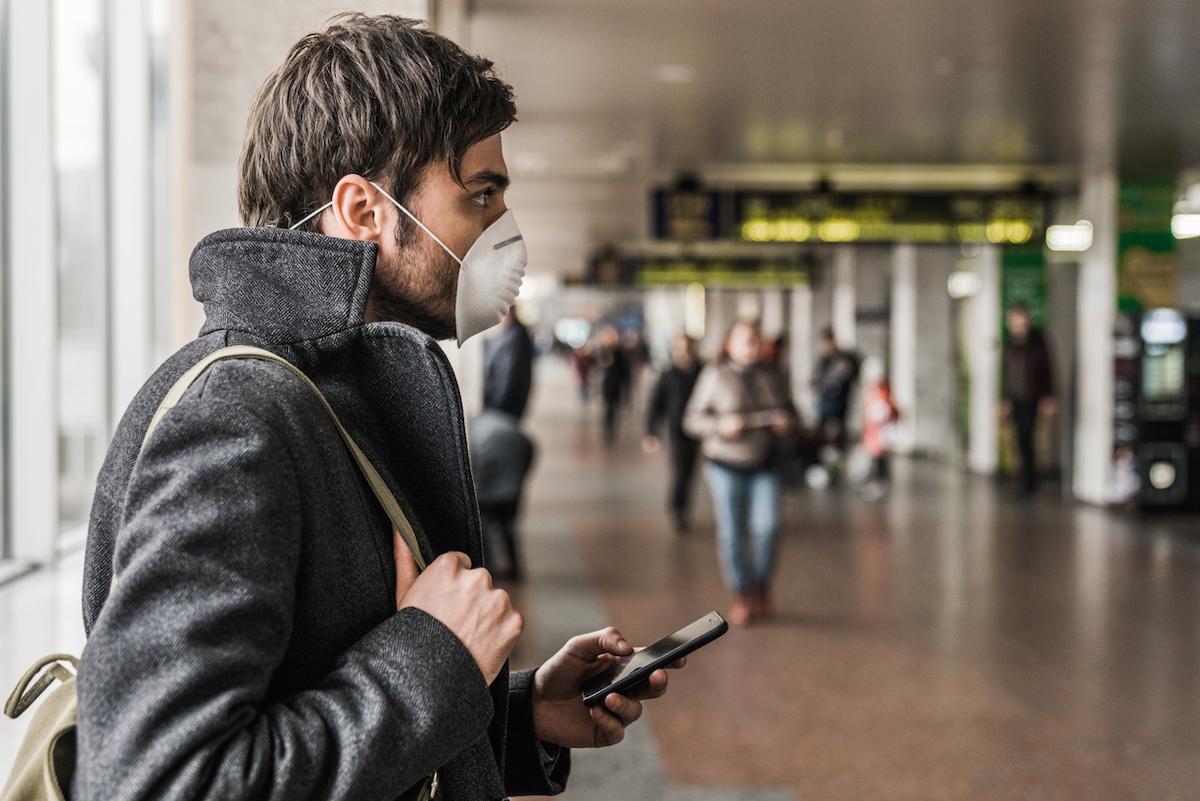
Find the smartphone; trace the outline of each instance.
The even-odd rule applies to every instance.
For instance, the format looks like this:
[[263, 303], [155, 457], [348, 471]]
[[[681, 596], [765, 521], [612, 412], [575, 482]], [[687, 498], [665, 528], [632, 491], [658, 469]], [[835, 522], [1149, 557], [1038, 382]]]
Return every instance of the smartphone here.
[[585, 683], [581, 688], [585, 705], [590, 707], [600, 704], [607, 695], [614, 692], [623, 694], [645, 680], [656, 670], [672, 663], [723, 635], [728, 629], [728, 624], [718, 613], [714, 611], [634, 654], [624, 658], [609, 670]]

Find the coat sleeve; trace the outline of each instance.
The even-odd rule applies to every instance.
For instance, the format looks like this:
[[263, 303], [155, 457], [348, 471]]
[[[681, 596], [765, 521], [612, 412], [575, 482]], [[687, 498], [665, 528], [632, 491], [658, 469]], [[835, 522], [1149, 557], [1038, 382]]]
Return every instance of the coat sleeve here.
[[712, 403], [719, 378], [718, 367], [709, 365], [701, 372], [684, 412], [683, 425], [685, 433], [694, 438], [700, 440], [716, 435], [719, 416], [712, 407]]
[[228, 400], [206, 397], [203, 404], [176, 407], [155, 430], [134, 470], [114, 559], [117, 581], [91, 633], [78, 672], [78, 765], [72, 795], [78, 801], [140, 799], [262, 799], [395, 798], [486, 733], [494, 708], [485, 682], [466, 647], [441, 623], [417, 609], [400, 610], [353, 644], [303, 690], [268, 700], [270, 685], [292, 636], [303, 504], [295, 464], [284, 439], [252, 410]]
[[507, 738], [507, 757], [505, 763], [505, 788], [507, 793], [514, 796], [538, 796], [557, 795], [565, 789], [570, 767], [570, 749], [540, 741], [535, 734], [532, 709], [532, 690], [535, 670], [525, 670], [511, 674], [509, 688], [509, 714]]

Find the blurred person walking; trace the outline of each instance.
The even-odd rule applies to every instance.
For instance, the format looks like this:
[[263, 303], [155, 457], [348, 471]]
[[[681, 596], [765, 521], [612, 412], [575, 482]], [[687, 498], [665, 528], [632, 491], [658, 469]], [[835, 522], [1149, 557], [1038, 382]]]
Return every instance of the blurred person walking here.
[[600, 348], [596, 361], [601, 370], [601, 396], [604, 403], [603, 435], [605, 444], [610, 446], [615, 443], [620, 413], [620, 405], [629, 392], [632, 381], [632, 368], [621, 342], [620, 335], [614, 327], [606, 326], [599, 332], [598, 341]]
[[484, 343], [484, 408], [501, 410], [519, 420], [523, 417], [531, 391], [534, 354], [533, 343], [526, 328], [517, 317], [514, 306], [508, 310], [501, 322], [499, 334]]
[[531, 439], [522, 431], [517, 417], [502, 409], [486, 408], [471, 423], [469, 434], [471, 463], [484, 538], [489, 563], [496, 564], [498, 560], [492, 559], [497, 543], [503, 548], [504, 570], [492, 569], [493, 574], [519, 581], [523, 574], [516, 524], [522, 499], [525, 479], [535, 459], [536, 449]]
[[1024, 306], [1015, 306], [1006, 313], [1008, 334], [1004, 342], [1002, 364], [1002, 417], [1014, 421], [1022, 466], [1021, 494], [1031, 495], [1037, 490], [1037, 472], [1034, 436], [1039, 415], [1051, 416], [1055, 409], [1054, 384], [1048, 345], [1042, 332], [1034, 326], [1031, 314]]
[[812, 382], [817, 394], [817, 408], [818, 426], [828, 441], [841, 451], [846, 447], [846, 416], [851, 393], [859, 372], [859, 360], [857, 355], [839, 347], [832, 328], [827, 327], [822, 333], [822, 355], [814, 371]]
[[509, 181], [499, 134], [516, 119], [511, 89], [485, 61], [407, 18], [346, 14], [300, 41], [263, 85], [252, 108], [239, 167], [239, 207], [245, 227], [211, 234], [195, 247], [189, 273], [207, 318], [199, 336], [160, 366], [134, 399], [118, 426], [97, 482], [84, 564], [83, 613], [88, 639], [77, 673], [77, 751], [68, 796], [80, 801], [162, 798], [429, 798], [468, 801], [562, 792], [570, 767], [568, 748], [615, 744], [642, 712], [641, 700], [663, 694], [667, 677], [657, 671], [643, 689], [588, 710], [581, 701], [580, 684], [634, 649], [612, 628], [574, 638], [536, 671], [510, 672], [507, 660], [525, 624], [485, 569], [459, 391], [439, 339], [464, 340], [497, 324], [518, 294], [526, 248], [503, 198]]
[[589, 344], [585, 344], [577, 348], [573, 348], [570, 353], [570, 359], [578, 384], [581, 403], [586, 406], [590, 399], [591, 381], [591, 374], [594, 363], [594, 358]]
[[[501, 322], [499, 334], [484, 343], [484, 410], [472, 421], [468, 431], [472, 470], [488, 562], [504, 564], [503, 570], [493, 570], [493, 574], [519, 580], [522, 572], [517, 539], [516, 523], [526, 477], [535, 457], [535, 445], [521, 430], [520, 421], [526, 409], [532, 385], [533, 345], [526, 328], [517, 317], [514, 306], [508, 310]], [[503, 549], [503, 561], [494, 559], [497, 543]]]
[[878, 357], [869, 357], [863, 363], [862, 372], [864, 386], [863, 409], [862, 446], [871, 462], [865, 493], [876, 498], [883, 496], [890, 478], [890, 450], [894, 425], [899, 418], [899, 411], [895, 404], [882, 362]]
[[760, 362], [760, 334], [756, 323], [740, 322], [732, 327], [716, 363], [703, 368], [685, 411], [683, 431], [702, 441], [702, 452], [709, 461], [706, 471], [713, 497], [717, 524], [718, 550], [726, 582], [735, 599], [728, 618], [738, 625], [772, 614], [770, 587], [776, 554], [779, 523], [780, 477], [774, 459], [776, 442], [793, 434], [797, 423], [796, 414], [780, 372]]
[[658, 452], [661, 448], [664, 428], [671, 473], [669, 510], [677, 533], [684, 534], [690, 529], [690, 500], [699, 443], [683, 430], [684, 413], [703, 365], [696, 357], [694, 341], [683, 333], [673, 338], [671, 350], [672, 364], [659, 375], [647, 408], [646, 432], [642, 447], [648, 452]]

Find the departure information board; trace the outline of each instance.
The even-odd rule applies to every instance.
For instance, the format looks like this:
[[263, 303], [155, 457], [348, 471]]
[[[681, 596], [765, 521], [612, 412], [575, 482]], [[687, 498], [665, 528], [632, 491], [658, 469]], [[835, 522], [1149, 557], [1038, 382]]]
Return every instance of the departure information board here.
[[1044, 240], [1049, 196], [1039, 192], [1009, 193], [851, 193], [829, 192], [742, 192], [735, 197], [737, 231], [730, 232], [734, 238], [752, 242], [901, 242], [930, 243], [989, 242], [997, 244], [1038, 244]]

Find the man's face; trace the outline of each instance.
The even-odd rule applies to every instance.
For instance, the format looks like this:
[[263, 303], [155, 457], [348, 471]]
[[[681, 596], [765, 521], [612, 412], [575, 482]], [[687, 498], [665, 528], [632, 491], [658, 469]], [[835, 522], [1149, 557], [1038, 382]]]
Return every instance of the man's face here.
[[686, 369], [691, 367], [694, 360], [691, 341], [686, 335], [676, 336], [672, 343], [671, 355], [674, 363], [680, 367]]
[[[439, 340], [455, 337], [455, 303], [460, 266], [424, 231], [388, 202], [387, 207], [394, 211], [394, 236], [381, 238], [366, 321], [395, 320], [411, 324]], [[471, 147], [463, 156], [461, 173], [463, 185], [457, 184], [446, 163], [437, 163], [426, 169], [415, 192], [410, 196], [407, 208], [461, 259], [484, 231], [506, 212], [504, 193], [509, 181], [500, 138], [497, 134]]]
[[1008, 329], [1013, 338], [1019, 341], [1024, 339], [1027, 335], [1029, 330], [1029, 317], [1022, 311], [1013, 311], [1008, 314]]

